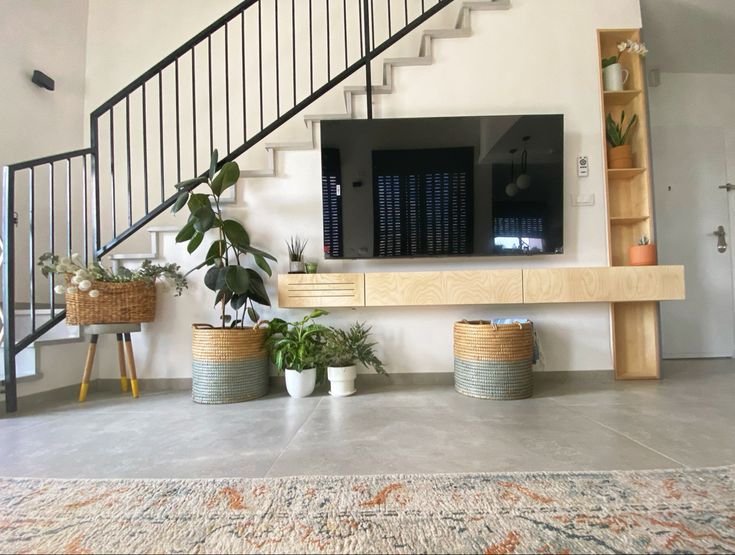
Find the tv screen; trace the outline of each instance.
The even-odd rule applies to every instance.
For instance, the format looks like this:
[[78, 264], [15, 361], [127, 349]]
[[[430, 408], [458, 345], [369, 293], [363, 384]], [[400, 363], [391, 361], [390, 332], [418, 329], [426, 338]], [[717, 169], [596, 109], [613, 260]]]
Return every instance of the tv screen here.
[[361, 258], [430, 257], [556, 254], [563, 253], [563, 115], [522, 115], [518, 116], [494, 116], [321, 121], [322, 183], [325, 258]]

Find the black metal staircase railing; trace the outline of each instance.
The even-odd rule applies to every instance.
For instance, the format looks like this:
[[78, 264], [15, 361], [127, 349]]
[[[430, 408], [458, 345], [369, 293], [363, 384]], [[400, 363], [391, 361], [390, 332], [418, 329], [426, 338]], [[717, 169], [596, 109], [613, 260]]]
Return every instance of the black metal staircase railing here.
[[[53, 281], [41, 292], [35, 270], [36, 256], [45, 250], [80, 254], [98, 259], [125, 241], [174, 204], [176, 196], [171, 185], [206, 168], [212, 149], [225, 153], [218, 165], [237, 158], [356, 71], [365, 68], [368, 118], [372, 117], [371, 61], [454, 0], [244, 0], [95, 109], [90, 116], [90, 148], [6, 166], [3, 173], [3, 308], [6, 411], [17, 410], [15, 363], [17, 354], [64, 319], [64, 310], [54, 302]], [[30, 325], [19, 334], [16, 328], [16, 308], [21, 305], [29, 307]], [[39, 303], [50, 306], [50, 316], [42, 321], [37, 316]], [[42, 181], [46, 183], [42, 199], [38, 194]]]

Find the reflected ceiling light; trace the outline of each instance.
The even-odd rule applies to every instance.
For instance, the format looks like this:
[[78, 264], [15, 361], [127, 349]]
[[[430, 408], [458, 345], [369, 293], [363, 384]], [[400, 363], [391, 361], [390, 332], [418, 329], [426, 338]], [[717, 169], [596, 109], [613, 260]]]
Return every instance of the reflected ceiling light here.
[[515, 182], [514, 156], [517, 151], [518, 150], [514, 148], [509, 151], [511, 155], [511, 175], [510, 182], [506, 185], [505, 190], [506, 195], [510, 197], [515, 196], [518, 192], [518, 188]]
[[516, 185], [519, 190], [524, 190], [529, 188], [531, 184], [531, 179], [527, 172], [527, 158], [528, 154], [527, 149], [527, 144], [530, 139], [530, 136], [526, 136], [522, 138], [524, 145], [523, 151], [521, 155], [521, 172], [516, 181]]

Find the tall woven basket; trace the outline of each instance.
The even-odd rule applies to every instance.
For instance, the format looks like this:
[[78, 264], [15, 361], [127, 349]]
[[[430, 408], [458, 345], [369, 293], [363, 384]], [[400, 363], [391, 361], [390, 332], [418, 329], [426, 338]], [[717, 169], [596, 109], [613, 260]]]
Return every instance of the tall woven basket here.
[[205, 404], [217, 404], [241, 402], [264, 396], [268, 392], [269, 378], [269, 367], [268, 356], [265, 344], [267, 330], [262, 328], [216, 328], [194, 323], [192, 347], [193, 360], [192, 367], [192, 397], [195, 402]]
[[66, 320], [69, 325], [111, 324], [118, 323], [141, 323], [154, 321], [156, 308], [156, 285], [140, 280], [127, 282], [109, 282], [95, 281], [93, 286], [99, 293], [98, 297], [93, 298], [86, 292], [77, 291], [67, 292], [65, 296], [66, 306]]
[[532, 372], [534, 340], [532, 323], [497, 324], [485, 321], [463, 321], [454, 323], [454, 347], [455, 389], [461, 394], [482, 399], [509, 400], [528, 398], [533, 394], [533, 376]]

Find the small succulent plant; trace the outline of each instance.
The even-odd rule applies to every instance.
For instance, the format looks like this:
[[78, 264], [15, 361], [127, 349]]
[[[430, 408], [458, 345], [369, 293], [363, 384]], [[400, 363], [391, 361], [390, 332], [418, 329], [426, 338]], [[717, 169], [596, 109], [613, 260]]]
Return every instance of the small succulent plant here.
[[649, 239], [646, 235], [642, 235], [639, 239], [637, 244], [642, 246], [651, 244]]

